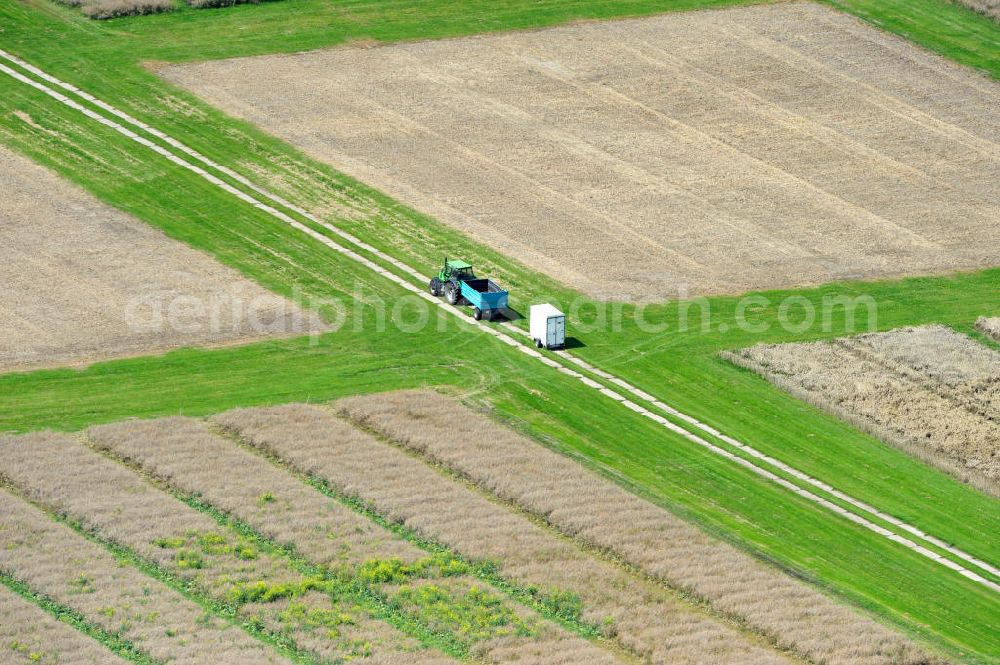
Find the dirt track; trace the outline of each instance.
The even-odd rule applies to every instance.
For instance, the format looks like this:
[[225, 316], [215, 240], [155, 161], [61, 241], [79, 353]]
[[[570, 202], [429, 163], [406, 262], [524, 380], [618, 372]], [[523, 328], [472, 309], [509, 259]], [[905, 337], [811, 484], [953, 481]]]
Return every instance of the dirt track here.
[[373, 48], [347, 48], [289, 56], [251, 58], [166, 68], [162, 74], [230, 112], [258, 124], [333, 165], [597, 297], [670, 297], [686, 284], [691, 294], [744, 292], [751, 289], [816, 284], [838, 279], [946, 271], [996, 264], [1000, 250], [1000, 86], [826, 8], [806, 3], [723, 11], [671, 14], [647, 19], [583, 24], [540, 31]]
[[102, 203], [29, 160], [0, 147], [0, 284], [0, 371], [22, 370], [45, 366], [78, 365], [109, 358], [155, 352], [179, 346], [224, 343], [266, 335], [304, 333], [323, 325], [287, 300], [269, 292], [229, 268]]

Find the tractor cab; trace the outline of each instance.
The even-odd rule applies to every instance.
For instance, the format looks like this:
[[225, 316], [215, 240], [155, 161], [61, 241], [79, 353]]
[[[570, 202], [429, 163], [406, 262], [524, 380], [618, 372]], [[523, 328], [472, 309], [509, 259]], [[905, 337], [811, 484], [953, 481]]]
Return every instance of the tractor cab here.
[[475, 279], [472, 265], [462, 261], [446, 259], [443, 268], [439, 273], [438, 278], [442, 283]]

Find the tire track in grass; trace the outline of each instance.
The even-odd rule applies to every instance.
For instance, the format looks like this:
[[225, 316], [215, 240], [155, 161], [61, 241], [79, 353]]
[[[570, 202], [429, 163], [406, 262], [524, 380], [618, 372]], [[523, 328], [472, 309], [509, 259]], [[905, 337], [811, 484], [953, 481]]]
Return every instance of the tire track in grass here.
[[[755, 459], [766, 463], [801, 481], [809, 484], [854, 507], [917, 537], [995, 576], [1000, 577], [1000, 569], [967, 553], [962, 550], [899, 519], [885, 513], [870, 505], [840, 491], [828, 484], [794, 468], [771, 456], [767, 455], [748, 445], [723, 433], [715, 428], [684, 413], [663, 402], [625, 381], [599, 369], [564, 351], [557, 351], [556, 354], [592, 373], [620, 387], [624, 390], [664, 412], [728, 444]], [[995, 583], [991, 588], [995, 591], [1000, 591]]]
[[[386, 278], [471, 325], [562, 373], [580, 381], [614, 401], [712, 453], [730, 460], [761, 478], [771, 481], [808, 501], [883, 537], [926, 557], [999, 594], [1000, 585], [906, 537], [900, 535], [751, 461], [699, 436], [624, 396], [489, 325], [472, 319], [459, 309], [432, 296], [423, 289], [270, 205], [261, 201], [122, 125], [86, 107], [54, 89], [1, 63], [0, 71], [125, 136], [201, 177], [242, 201], [272, 216]], [[892, 525], [918, 539], [942, 549], [981, 570], [1000, 576], [997, 568], [903, 521], [893, 517], [729, 436], [659, 400], [625, 381], [563, 351], [557, 355], [631, 394], [661, 412], [683, 421], [759, 462], [763, 462], [848, 504], [853, 508]], [[200, 154], [182, 143], [83, 91], [0, 49], [1, 58], [105, 111], [238, 182], [256, 193], [289, 210], [384, 261], [422, 283], [426, 277], [407, 265], [340, 229], [324, 222], [284, 199], [251, 183], [248, 179]], [[524, 336], [526, 332], [507, 322], [502, 328]]]

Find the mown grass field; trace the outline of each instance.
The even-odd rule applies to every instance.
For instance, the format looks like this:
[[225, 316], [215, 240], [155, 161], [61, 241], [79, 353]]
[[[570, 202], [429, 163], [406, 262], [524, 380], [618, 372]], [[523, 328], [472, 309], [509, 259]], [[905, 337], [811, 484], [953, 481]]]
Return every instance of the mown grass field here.
[[[838, 520], [654, 427], [482, 336], [456, 332], [372, 333], [373, 310], [353, 303], [395, 302], [403, 292], [189, 174], [4, 76], [0, 80], [0, 140], [89, 189], [99, 197], [230, 265], [279, 293], [341, 298], [349, 316], [345, 328], [310, 346], [309, 340], [281, 340], [235, 349], [177, 351], [166, 356], [115, 361], [80, 371], [59, 370], [0, 377], [0, 430], [28, 431], [45, 427], [72, 430], [129, 416], [214, 413], [235, 406], [328, 399], [348, 394], [436, 384], [451, 384], [472, 402], [489, 402], [506, 418], [713, 532], [860, 604], [968, 662], [996, 662], [1000, 609], [993, 594], [918, 557]], [[324, 47], [352, 40], [420, 39], [547, 25], [562, 21], [736, 4], [731, 2], [497, 2], [471, 8], [464, 2], [326, 2], [302, 0], [95, 23], [45, 0], [0, 5], [0, 45], [169, 133], [222, 163], [254, 170], [266, 185], [308, 207], [335, 201], [355, 212], [329, 219], [430, 274], [444, 253], [463, 256], [510, 287], [517, 307], [544, 299], [570, 303], [576, 294], [302, 156], [295, 150], [165, 85], [139, 63], [206, 59]], [[733, 326], [738, 300], [712, 298], [709, 331], [678, 331], [679, 305], [647, 307], [645, 319], [668, 327], [653, 335], [637, 329], [634, 307], [623, 306], [621, 330], [585, 332], [588, 308], [572, 323], [578, 353], [716, 427], [990, 561], [1000, 558], [998, 503], [769, 386], [764, 380], [719, 359], [716, 352], [753, 344], [822, 338], [844, 333], [843, 312], [834, 311], [830, 328], [791, 333], [776, 325], [776, 305], [754, 314], [753, 322], [772, 324], [766, 332], [750, 333]], [[794, 294], [821, 308], [824, 296], [868, 295], [878, 303], [878, 329], [940, 321], [970, 334], [977, 316], [1000, 314], [1000, 269], [975, 273], [761, 294], [774, 303]], [[1000, 37], [994, 24], [966, 10], [935, 0], [891, 2], [862, 1], [830, 3], [967, 65], [1000, 78]]]

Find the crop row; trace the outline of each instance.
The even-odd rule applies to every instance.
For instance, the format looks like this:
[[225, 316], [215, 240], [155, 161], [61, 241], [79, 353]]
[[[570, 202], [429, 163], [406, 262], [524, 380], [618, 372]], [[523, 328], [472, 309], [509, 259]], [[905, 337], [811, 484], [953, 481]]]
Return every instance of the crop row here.
[[[515, 612], [499, 592], [470, 577], [467, 564], [443, 554], [426, 552], [307, 485], [264, 459], [209, 431], [205, 423], [191, 419], [177, 418], [152, 421], [132, 421], [93, 428], [86, 434], [95, 445], [127, 461], [185, 493], [192, 494], [282, 542], [287, 543], [311, 561], [322, 561], [327, 569], [339, 576], [382, 588], [388, 596], [437, 632], [456, 634], [478, 656], [492, 662], [522, 661], [521, 649], [530, 652], [540, 635], [552, 646], [549, 663], [559, 653], [573, 653], [595, 663], [614, 663], [615, 659], [601, 649], [528, 612]], [[225, 480], [206, 470], [206, 458], [227, 471]], [[502, 658], [493, 651], [502, 646]]]
[[[786, 659], [722, 622], [712, 618], [658, 586], [647, 583], [585, 553], [580, 548], [430, 468], [421, 461], [379, 441], [324, 409], [307, 405], [291, 405], [264, 409], [236, 410], [217, 416], [212, 420], [297, 469], [324, 480], [334, 489], [372, 506], [379, 513], [474, 560], [495, 562], [500, 575], [513, 583], [534, 590], [567, 615], [578, 613], [589, 623], [599, 625], [606, 634], [634, 653], [647, 655], [655, 662], [698, 663], [710, 652], [716, 663], [783, 663]], [[418, 420], [411, 427], [423, 427]]]
[[541, 519], [570, 538], [610, 553], [651, 577], [706, 603], [718, 614], [730, 616], [779, 645], [818, 663], [925, 663], [929, 657], [907, 639], [799, 581], [723, 543], [715, 541], [690, 524], [555, 453], [444, 396], [429, 392], [397, 392], [338, 401], [339, 411], [360, 426], [370, 428], [400, 446], [471, 481], [484, 490]]

